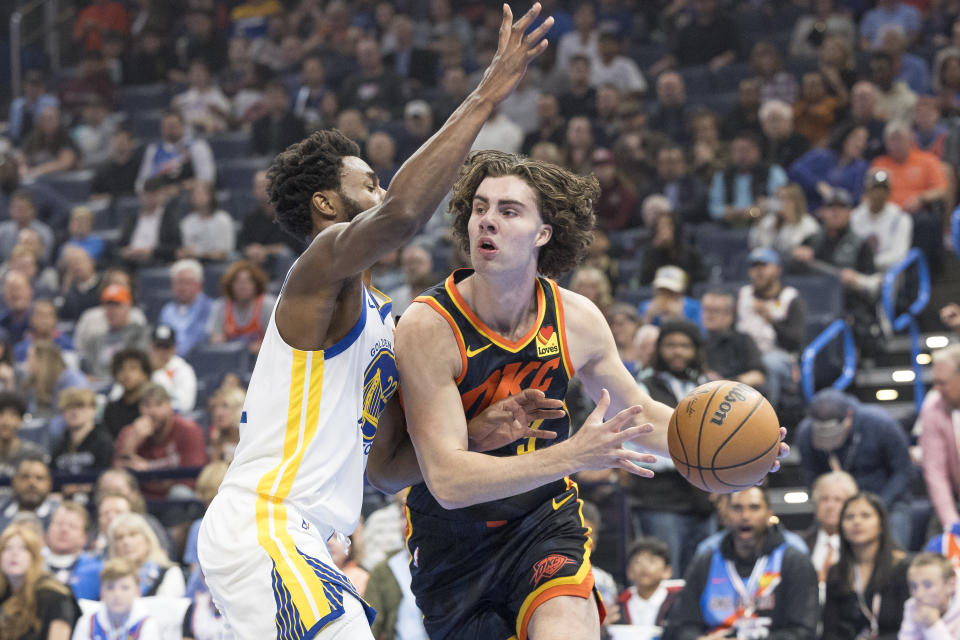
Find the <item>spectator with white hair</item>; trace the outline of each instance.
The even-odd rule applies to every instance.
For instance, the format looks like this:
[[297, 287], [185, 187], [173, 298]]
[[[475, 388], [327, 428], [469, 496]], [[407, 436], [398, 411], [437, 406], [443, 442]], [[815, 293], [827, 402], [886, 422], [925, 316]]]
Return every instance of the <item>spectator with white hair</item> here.
[[164, 305], [161, 310], [158, 323], [170, 326], [176, 332], [177, 356], [186, 357], [193, 348], [207, 342], [207, 325], [213, 301], [203, 292], [203, 266], [196, 259], [180, 259], [170, 267], [170, 274], [174, 299]]
[[794, 129], [794, 110], [789, 104], [780, 100], [770, 100], [762, 104], [759, 111], [759, 120], [765, 139], [764, 160], [769, 163], [778, 165], [782, 167], [788, 167], [808, 150], [810, 146], [810, 141]]

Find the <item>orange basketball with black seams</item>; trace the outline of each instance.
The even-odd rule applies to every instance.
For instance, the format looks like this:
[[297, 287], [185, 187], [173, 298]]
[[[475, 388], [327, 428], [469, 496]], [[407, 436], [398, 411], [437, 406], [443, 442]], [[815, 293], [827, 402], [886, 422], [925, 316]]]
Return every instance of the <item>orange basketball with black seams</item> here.
[[668, 444], [670, 453], [677, 470], [692, 484], [708, 492], [729, 493], [747, 488], [760, 482], [773, 466], [779, 451], [779, 420], [774, 410], [764, 396], [750, 386], [735, 381], [721, 380], [702, 385], [682, 399], [674, 411], [668, 426]]

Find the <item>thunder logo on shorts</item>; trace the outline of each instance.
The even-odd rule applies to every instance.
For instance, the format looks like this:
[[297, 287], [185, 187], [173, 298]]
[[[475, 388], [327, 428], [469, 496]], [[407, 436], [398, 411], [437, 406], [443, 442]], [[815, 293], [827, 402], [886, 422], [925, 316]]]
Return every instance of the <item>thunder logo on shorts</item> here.
[[398, 386], [398, 373], [394, 353], [386, 347], [380, 347], [364, 374], [363, 407], [361, 416], [358, 420], [363, 439], [364, 455], [368, 454], [378, 427], [379, 418]]

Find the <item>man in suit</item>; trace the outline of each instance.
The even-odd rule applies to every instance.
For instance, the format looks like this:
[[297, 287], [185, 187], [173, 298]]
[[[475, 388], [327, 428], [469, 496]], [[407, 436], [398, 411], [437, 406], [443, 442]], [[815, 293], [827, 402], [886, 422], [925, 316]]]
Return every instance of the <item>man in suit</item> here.
[[846, 471], [832, 471], [818, 476], [812, 487], [812, 498], [814, 505], [814, 523], [800, 535], [811, 551], [811, 560], [817, 572], [820, 591], [820, 600], [822, 604], [825, 595], [826, 577], [828, 570], [839, 559], [840, 547], [839, 525], [841, 509], [845, 501], [857, 493], [859, 489], [855, 479]]
[[124, 221], [118, 243], [120, 256], [129, 265], [133, 267], [172, 260], [177, 248], [182, 244], [178, 216], [172, 208], [165, 206], [167, 191], [172, 188], [161, 176], [147, 179], [140, 195], [140, 210], [136, 216], [130, 217]]
[[394, 17], [391, 23], [390, 31], [393, 37], [393, 47], [384, 57], [384, 66], [401, 78], [408, 78], [417, 82], [421, 88], [429, 88], [436, 85], [438, 73], [438, 54], [430, 49], [416, 47], [414, 43], [414, 24], [410, 17], [401, 14]]

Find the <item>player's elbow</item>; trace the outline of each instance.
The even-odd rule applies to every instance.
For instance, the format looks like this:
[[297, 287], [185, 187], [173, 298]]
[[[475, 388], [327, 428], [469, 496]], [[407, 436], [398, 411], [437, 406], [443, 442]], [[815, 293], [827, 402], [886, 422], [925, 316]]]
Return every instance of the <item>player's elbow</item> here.
[[434, 474], [425, 474], [425, 479], [429, 490], [436, 500], [444, 509], [449, 510], [464, 508], [470, 506], [475, 503], [467, 490], [467, 486], [451, 474], [436, 473]]

